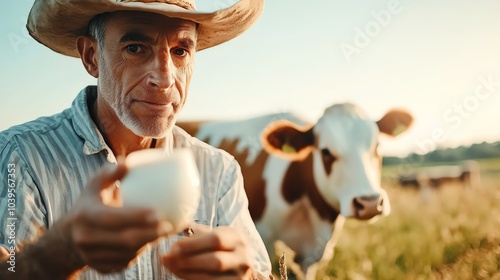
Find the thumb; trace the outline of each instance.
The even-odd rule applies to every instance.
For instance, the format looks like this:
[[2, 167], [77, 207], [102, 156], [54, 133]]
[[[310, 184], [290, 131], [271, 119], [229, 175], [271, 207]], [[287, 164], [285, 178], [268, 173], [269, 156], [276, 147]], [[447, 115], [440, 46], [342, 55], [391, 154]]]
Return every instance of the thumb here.
[[101, 191], [114, 185], [117, 180], [120, 180], [127, 174], [128, 170], [127, 166], [123, 162], [119, 160], [118, 165], [110, 165], [105, 167], [92, 179], [90, 184], [88, 187], [92, 192], [97, 193]]

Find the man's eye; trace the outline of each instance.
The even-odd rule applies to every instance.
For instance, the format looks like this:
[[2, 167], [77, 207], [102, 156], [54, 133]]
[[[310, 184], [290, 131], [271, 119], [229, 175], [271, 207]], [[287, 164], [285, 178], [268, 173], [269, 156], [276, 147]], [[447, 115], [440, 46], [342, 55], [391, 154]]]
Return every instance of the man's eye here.
[[134, 44], [126, 46], [126, 49], [131, 53], [139, 53], [144, 50], [143, 49], [140, 45], [136, 44]]
[[176, 55], [180, 56], [184, 56], [188, 54], [188, 52], [184, 49], [181, 48], [177, 48], [173, 50], [173, 53]]

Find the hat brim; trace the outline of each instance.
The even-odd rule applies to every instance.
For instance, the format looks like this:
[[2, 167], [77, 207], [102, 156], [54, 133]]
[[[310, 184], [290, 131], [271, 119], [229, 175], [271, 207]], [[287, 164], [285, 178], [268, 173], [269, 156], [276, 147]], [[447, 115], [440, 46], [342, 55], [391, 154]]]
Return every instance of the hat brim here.
[[241, 0], [230, 7], [213, 12], [203, 12], [184, 9], [175, 5], [156, 2], [117, 2], [113, 0], [75, 0], [71, 1], [49, 0], [36, 0], [31, 10], [28, 18], [27, 27], [30, 35], [36, 40], [54, 51], [68, 56], [79, 57], [76, 47], [76, 37], [86, 35], [89, 21], [96, 15], [107, 12], [122, 11], [140, 11], [157, 13], [165, 16], [193, 21], [199, 24], [198, 28], [197, 51], [212, 47], [232, 39], [242, 33], [252, 25], [262, 13], [263, 7], [263, 0]]

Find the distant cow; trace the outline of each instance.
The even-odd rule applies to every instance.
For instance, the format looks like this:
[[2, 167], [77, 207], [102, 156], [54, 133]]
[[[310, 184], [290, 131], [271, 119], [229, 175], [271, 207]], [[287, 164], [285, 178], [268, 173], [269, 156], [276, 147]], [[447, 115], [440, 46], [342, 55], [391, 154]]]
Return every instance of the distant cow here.
[[277, 240], [281, 240], [298, 254], [296, 260], [305, 271], [312, 264], [322, 259], [327, 261], [333, 256], [334, 238], [341, 230], [345, 217], [367, 220], [381, 214], [385, 215], [390, 212], [390, 204], [386, 193], [381, 187], [381, 156], [377, 150], [379, 132], [395, 136], [406, 130], [412, 122], [412, 116], [403, 110], [392, 110], [377, 122], [370, 120], [360, 108], [352, 104], [339, 104], [328, 107], [316, 124], [312, 125], [295, 115], [289, 113], [269, 115], [239, 121], [186, 122], [177, 124], [192, 135], [212, 145], [223, 149], [235, 156], [241, 166], [251, 214], [271, 256], [275, 256], [273, 244]]
[[414, 170], [413, 172], [399, 175], [399, 182], [402, 186], [419, 188], [424, 187], [439, 187], [446, 184], [457, 182], [465, 187], [477, 188], [480, 184], [480, 173], [479, 164], [474, 161], [465, 161], [458, 165], [434, 166], [426, 167], [422, 167]]

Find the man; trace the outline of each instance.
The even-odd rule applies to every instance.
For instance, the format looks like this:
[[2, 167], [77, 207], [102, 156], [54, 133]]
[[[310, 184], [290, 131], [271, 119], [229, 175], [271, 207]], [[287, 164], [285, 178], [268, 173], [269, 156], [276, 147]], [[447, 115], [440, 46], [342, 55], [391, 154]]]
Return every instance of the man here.
[[[193, 0], [134, 1], [84, 0], [36, 0], [30, 13], [28, 28], [32, 36], [51, 49], [66, 55], [80, 57], [86, 71], [97, 79], [97, 86], [90, 86], [80, 92], [70, 108], [59, 114], [35, 120], [0, 133], [0, 210], [2, 214], [0, 240], [0, 279], [207, 279], [260, 279], [270, 274], [269, 257], [250, 217], [239, 167], [232, 156], [202, 143], [175, 126], [175, 118], [185, 103], [192, 72], [195, 52], [221, 43], [235, 37], [249, 27], [262, 12], [263, 0], [243, 0], [215, 12], [195, 12]], [[166, 153], [179, 146], [192, 149], [200, 171], [203, 193], [190, 238], [173, 232], [170, 223], [159, 219], [151, 209], [119, 207], [119, 189], [115, 183], [126, 175], [128, 169], [121, 160], [133, 151], [152, 147], [164, 149]]]

